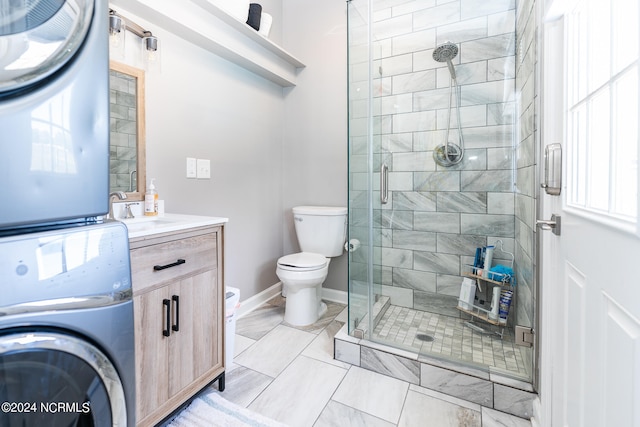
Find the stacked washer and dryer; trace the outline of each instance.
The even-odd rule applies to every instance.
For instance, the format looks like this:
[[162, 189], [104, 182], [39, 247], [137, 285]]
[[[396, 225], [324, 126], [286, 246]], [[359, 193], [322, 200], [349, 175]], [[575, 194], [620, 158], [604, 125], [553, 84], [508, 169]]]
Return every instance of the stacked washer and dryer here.
[[135, 426], [135, 392], [133, 306], [127, 229], [122, 223], [101, 221], [108, 210], [109, 170], [108, 5], [107, 0], [19, 0], [0, 3], [0, 426]]

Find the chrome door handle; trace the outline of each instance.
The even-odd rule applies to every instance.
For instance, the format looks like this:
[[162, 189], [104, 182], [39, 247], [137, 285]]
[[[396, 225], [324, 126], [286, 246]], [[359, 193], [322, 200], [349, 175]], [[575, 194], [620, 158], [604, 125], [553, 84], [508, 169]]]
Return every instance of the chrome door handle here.
[[380, 177], [380, 198], [381, 204], [386, 204], [388, 201], [388, 167], [386, 163], [381, 164]]
[[541, 228], [543, 230], [551, 230], [554, 234], [559, 236], [561, 233], [561, 217], [553, 213], [550, 220], [536, 220], [536, 226]]

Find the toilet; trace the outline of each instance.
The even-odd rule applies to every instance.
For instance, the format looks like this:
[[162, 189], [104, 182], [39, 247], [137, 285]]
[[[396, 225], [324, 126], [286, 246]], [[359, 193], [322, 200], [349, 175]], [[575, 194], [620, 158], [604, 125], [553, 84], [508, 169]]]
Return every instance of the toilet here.
[[326, 312], [327, 308], [321, 299], [322, 285], [327, 277], [330, 258], [340, 256], [343, 252], [347, 228], [347, 207], [341, 207], [299, 206], [292, 209], [296, 234], [302, 252], [287, 255], [278, 259], [276, 273], [283, 285], [283, 293], [286, 297], [285, 313], [284, 320], [291, 325], [302, 326], [314, 323]]

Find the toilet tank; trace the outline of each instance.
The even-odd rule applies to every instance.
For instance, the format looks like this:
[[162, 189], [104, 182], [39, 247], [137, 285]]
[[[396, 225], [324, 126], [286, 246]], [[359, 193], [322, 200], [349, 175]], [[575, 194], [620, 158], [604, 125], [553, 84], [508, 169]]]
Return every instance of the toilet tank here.
[[328, 257], [336, 257], [342, 254], [347, 232], [347, 207], [340, 207], [301, 206], [293, 208], [294, 223], [298, 241], [302, 252], [309, 252], [318, 253]]

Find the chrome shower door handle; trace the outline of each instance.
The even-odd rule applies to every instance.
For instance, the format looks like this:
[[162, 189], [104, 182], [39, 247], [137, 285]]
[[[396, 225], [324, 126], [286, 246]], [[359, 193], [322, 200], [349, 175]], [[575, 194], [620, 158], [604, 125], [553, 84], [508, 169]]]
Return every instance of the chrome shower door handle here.
[[382, 163], [380, 171], [380, 198], [381, 204], [386, 204], [388, 201], [388, 167], [386, 163]]

